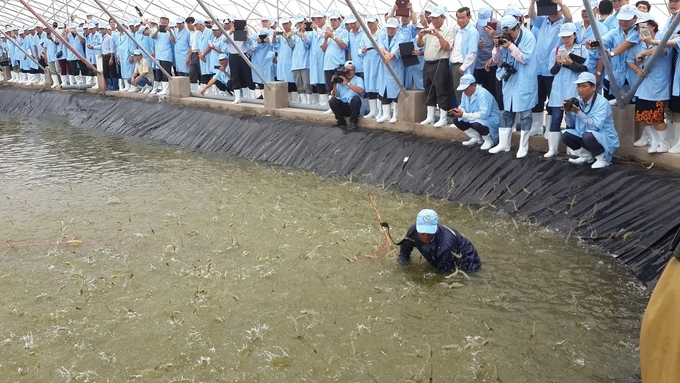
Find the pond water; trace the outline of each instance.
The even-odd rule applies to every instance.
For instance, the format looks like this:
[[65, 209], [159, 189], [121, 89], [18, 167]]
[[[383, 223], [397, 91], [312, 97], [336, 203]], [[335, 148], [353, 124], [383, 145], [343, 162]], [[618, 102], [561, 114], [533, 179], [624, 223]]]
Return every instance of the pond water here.
[[[306, 172], [85, 131], [60, 123], [0, 116], [0, 324], [0, 375], [6, 381], [31, 382], [294, 382], [638, 382], [638, 333], [649, 292], [609, 256], [561, 234], [499, 214], [448, 202]], [[383, 219], [389, 222], [395, 239], [400, 238], [422, 208], [436, 209], [442, 222], [457, 229], [474, 243], [482, 257], [483, 268], [468, 279], [461, 276], [448, 279], [436, 274], [415, 250], [413, 266], [403, 268], [384, 251], [373, 252], [384, 241], [367, 194], [373, 194]]]

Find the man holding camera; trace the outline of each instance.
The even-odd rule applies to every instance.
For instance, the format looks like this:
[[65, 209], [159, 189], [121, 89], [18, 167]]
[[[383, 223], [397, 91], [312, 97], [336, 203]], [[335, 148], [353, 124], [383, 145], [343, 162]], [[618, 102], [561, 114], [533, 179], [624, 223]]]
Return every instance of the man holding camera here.
[[[155, 42], [154, 46], [155, 53], [155, 57], [159, 62], [161, 66], [168, 73], [172, 72], [173, 55], [174, 51], [173, 47], [176, 41], [172, 28], [168, 28], [169, 22], [169, 17], [161, 17], [159, 27], [152, 33], [151, 37]], [[155, 80], [159, 82], [161, 86], [161, 88], [157, 95], [169, 95], [169, 79], [159, 68], [154, 71]]]
[[520, 22], [510, 14], [506, 14], [501, 20], [501, 27], [503, 34], [494, 39], [495, 48], [492, 53], [492, 60], [498, 67], [496, 74], [498, 79], [502, 82], [503, 103], [504, 107], [499, 133], [499, 144], [490, 150], [489, 153], [509, 152], [511, 144], [511, 138], [516, 115], [519, 112], [521, 132], [519, 148], [516, 157], [521, 158], [525, 157], [528, 152], [529, 133], [532, 125], [532, 108], [537, 104], [537, 61], [535, 54], [536, 41], [534, 35], [522, 28]]
[[565, 100], [563, 110], [567, 113], [571, 113], [575, 118], [575, 129], [566, 129], [562, 135], [562, 141], [580, 157], [568, 161], [575, 164], [583, 164], [592, 162], [594, 156], [596, 160], [592, 168], [604, 168], [611, 163], [612, 155], [620, 146], [618, 136], [615, 129], [611, 106], [606, 98], [597, 95], [597, 83], [595, 75], [589, 72], [581, 72], [576, 82], [579, 98]]
[[350, 129], [356, 129], [358, 120], [362, 106], [362, 100], [364, 89], [364, 83], [362, 78], [355, 75], [355, 68], [352, 61], [346, 61], [342, 67], [337, 68], [331, 79], [333, 86], [331, 93], [332, 98], [329, 101], [329, 105], [336, 119], [336, 123], [332, 127], [346, 127], [345, 117], [349, 117], [350, 121]]
[[449, 114], [456, 117], [452, 125], [464, 131], [471, 139], [463, 142], [463, 146], [470, 146], [482, 144], [481, 150], [487, 150], [491, 148], [497, 140], [498, 134], [498, 128], [501, 118], [501, 114], [497, 102], [491, 93], [482, 87], [477, 85], [476, 79], [470, 74], [466, 74], [461, 77], [460, 83], [456, 90], [463, 94], [461, 103], [458, 108], [450, 109]]

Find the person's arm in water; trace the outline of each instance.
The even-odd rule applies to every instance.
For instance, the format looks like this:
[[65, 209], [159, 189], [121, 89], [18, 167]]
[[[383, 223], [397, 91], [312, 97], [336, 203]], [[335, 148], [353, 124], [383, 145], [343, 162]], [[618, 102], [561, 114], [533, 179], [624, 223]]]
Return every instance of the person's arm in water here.
[[404, 265], [409, 265], [411, 262], [411, 254], [415, 246], [415, 242], [412, 240], [408, 240], [415, 234], [417, 237], [417, 233], [415, 233], [415, 225], [412, 225], [407, 232], [405, 236], [406, 240], [402, 241], [400, 245], [400, 252], [398, 258], [399, 264]]

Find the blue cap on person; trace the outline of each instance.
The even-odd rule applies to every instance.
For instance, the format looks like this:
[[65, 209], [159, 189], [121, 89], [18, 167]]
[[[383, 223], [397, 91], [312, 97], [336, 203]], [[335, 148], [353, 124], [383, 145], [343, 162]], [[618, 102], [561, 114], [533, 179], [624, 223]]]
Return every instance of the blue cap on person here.
[[518, 25], [520, 23], [519, 22], [514, 16], [505, 14], [502, 18], [501, 21], [501, 29], [511, 29]]
[[574, 81], [574, 84], [579, 84], [589, 82], [593, 84], [593, 85], [597, 83], [596, 78], [594, 74], [589, 72], [581, 72], [578, 77], [576, 81]]
[[136, 49], [133, 51], [133, 55], [140, 55], [140, 56], [142, 55], [142, 51], [140, 49]]
[[466, 89], [471, 85], [476, 82], [476, 80], [472, 74], [466, 74], [461, 77], [459, 85], [456, 89], [458, 91], [462, 91]]
[[565, 23], [560, 26], [559, 29], [558, 36], [561, 37], [567, 37], [571, 36], [577, 32], [577, 29], [574, 23]]
[[445, 8], [441, 6], [437, 6], [432, 9], [430, 17], [437, 17], [446, 16], [448, 12], [447, 12]]
[[219, 53], [218, 60], [225, 60], [227, 59], [227, 55], [223, 53], [221, 53], [220, 55]]
[[392, 17], [386, 21], [385, 26], [387, 28], [398, 28], [400, 23], [399, 22], [396, 18]]
[[522, 17], [523, 15], [519, 8], [514, 4], [510, 4], [505, 8], [504, 12], [504, 16], [509, 15], [515, 17]]
[[350, 60], [349, 60], [344, 63], [344, 67], [350, 67], [354, 68], [354, 65], [352, 61]]
[[480, 7], [478, 11], [478, 25], [482, 26], [486, 26], [487, 24], [490, 20], [492, 14], [492, 10], [490, 8], [486, 7]]
[[618, 21], [619, 20], [628, 21], [633, 19], [633, 18], [638, 16], [639, 12], [638, 12], [636, 7], [632, 4], [625, 4], [620, 8], [619, 12], [616, 17]]
[[427, 234], [435, 234], [437, 231], [438, 221], [438, 217], [437, 213], [433, 210], [429, 209], [422, 209], [418, 214], [416, 220], [416, 229], [418, 233]]

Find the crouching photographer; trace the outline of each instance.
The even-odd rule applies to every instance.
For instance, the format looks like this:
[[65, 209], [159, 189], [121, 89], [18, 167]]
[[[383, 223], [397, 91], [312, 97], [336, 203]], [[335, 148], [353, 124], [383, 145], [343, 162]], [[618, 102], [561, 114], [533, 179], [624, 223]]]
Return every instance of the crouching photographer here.
[[356, 129], [358, 120], [362, 107], [362, 99], [364, 91], [364, 83], [362, 78], [355, 75], [355, 68], [351, 60], [344, 63], [345, 64], [337, 68], [331, 79], [333, 86], [331, 93], [332, 98], [329, 101], [329, 105], [335, 116], [336, 122], [332, 127], [346, 127], [346, 122], [345, 118], [349, 116], [350, 126], [351, 129]]
[[562, 141], [579, 156], [575, 159], [569, 159], [569, 162], [576, 164], [583, 164], [592, 162], [594, 156], [596, 160], [591, 168], [604, 168], [611, 163], [612, 155], [620, 146], [618, 136], [615, 129], [611, 106], [606, 98], [596, 93], [597, 85], [595, 75], [589, 72], [581, 72], [575, 83], [579, 97], [565, 100], [562, 107], [565, 112], [574, 115], [575, 127], [572, 129], [566, 129], [562, 135]]

